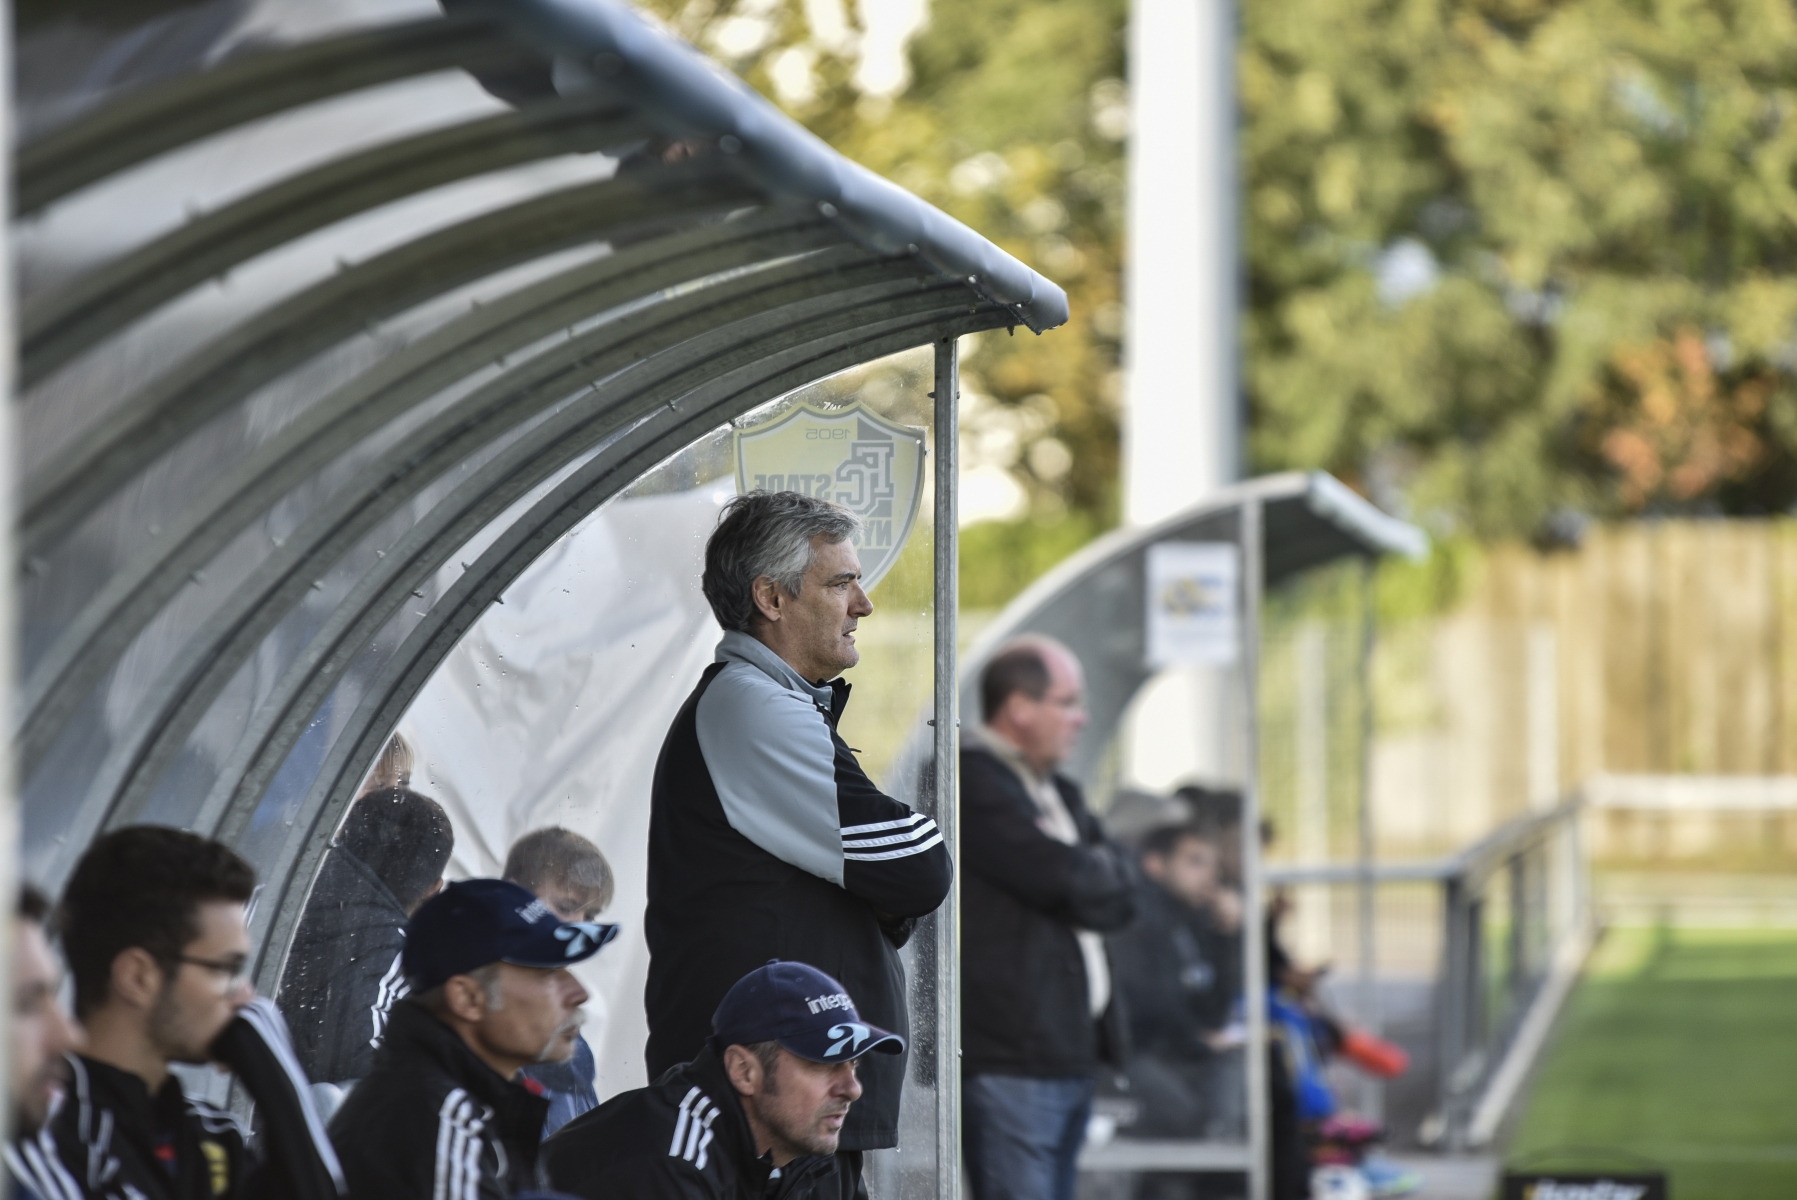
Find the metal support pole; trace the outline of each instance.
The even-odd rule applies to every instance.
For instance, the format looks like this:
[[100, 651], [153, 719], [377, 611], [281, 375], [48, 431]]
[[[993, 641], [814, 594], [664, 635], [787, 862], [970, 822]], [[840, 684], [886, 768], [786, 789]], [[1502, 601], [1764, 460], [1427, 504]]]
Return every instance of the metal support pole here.
[[954, 885], [936, 914], [934, 946], [937, 966], [937, 1200], [959, 1200], [961, 1144], [961, 1038], [959, 996], [958, 709], [957, 649], [958, 563], [957, 464], [958, 428], [958, 341], [948, 337], [935, 343], [934, 436], [936, 455], [934, 470], [934, 815], [946, 847], [956, 866]]
[[1453, 1153], [1465, 1150], [1469, 1110], [1467, 1099], [1483, 1065], [1469, 1060], [1483, 1040], [1484, 1023], [1482, 998], [1483, 976], [1481, 879], [1464, 872], [1447, 881], [1444, 890], [1446, 922], [1441, 1008], [1440, 1097], [1444, 1148]]
[[[1377, 626], [1376, 599], [1376, 559], [1363, 559], [1361, 570], [1362, 629], [1359, 662], [1359, 682], [1361, 701], [1361, 723], [1358, 813], [1358, 887], [1359, 1019], [1366, 1031], [1376, 1035], [1382, 1031], [1382, 1015], [1377, 976], [1376, 931], [1375, 837], [1372, 790], [1372, 760], [1375, 732], [1375, 707], [1373, 665]], [[1363, 1078], [1360, 1103], [1365, 1116], [1374, 1120], [1384, 1120], [1384, 1085], [1370, 1074]]]
[[[0, 679], [6, 682], [0, 694], [0, 718], [8, 729], [15, 728], [12, 697], [16, 681], [14, 648], [17, 635], [14, 584], [19, 572], [13, 565], [16, 550], [13, 537], [15, 481], [12, 402], [16, 368], [16, 322], [13, 262], [9, 227], [0, 224], [0, 522], [0, 559], [8, 568], [0, 584]], [[19, 815], [11, 739], [0, 745], [0, 896], [7, 897], [9, 914], [18, 890]], [[0, 0], [0, 64], [12, 64], [12, 4]], [[6, 938], [0, 940], [0, 993], [11, 996], [11, 940], [18, 932], [8, 920]], [[5, 132], [8, 155], [12, 154], [12, 90], [9, 70], [0, 91], [0, 130]], [[11, 1078], [11, 1038], [0, 1039], [0, 1078]], [[12, 174], [8, 172], [0, 187], [5, 212], [12, 212]], [[10, 1104], [0, 1116], [0, 1137], [12, 1138]]]
[[1263, 506], [1259, 497], [1251, 496], [1242, 503], [1238, 528], [1241, 563], [1242, 618], [1240, 627], [1244, 744], [1242, 775], [1242, 848], [1245, 1024], [1247, 1035], [1245, 1046], [1250, 1159], [1248, 1200], [1271, 1200], [1271, 1131], [1268, 1076], [1267, 975], [1264, 881], [1260, 838], [1258, 668], [1264, 568]]

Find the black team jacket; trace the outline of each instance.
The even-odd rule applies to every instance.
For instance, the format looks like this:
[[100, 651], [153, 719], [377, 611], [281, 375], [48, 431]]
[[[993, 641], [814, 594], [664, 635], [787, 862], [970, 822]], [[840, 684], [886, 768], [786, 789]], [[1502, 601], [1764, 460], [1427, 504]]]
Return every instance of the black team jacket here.
[[343, 845], [330, 847], [295, 937], [282, 980], [279, 1003], [289, 1025], [300, 1064], [315, 1082], [343, 1083], [363, 1078], [368, 1072], [394, 1002], [409, 992], [399, 965], [408, 913], [378, 875]]
[[[645, 934], [651, 955], [645, 997], [649, 1031], [645, 1062], [651, 1079], [700, 1055], [717, 1005], [736, 980], [773, 959], [804, 962], [839, 979], [866, 1021], [905, 1036], [908, 1030], [905, 983], [897, 953], [915, 919], [934, 910], [948, 894], [953, 868], [933, 821], [877, 790], [835, 728], [850, 690], [841, 679], [824, 686], [804, 680], [769, 648], [746, 634], [729, 631], [666, 735], [653, 779]], [[839, 1145], [844, 1152], [894, 1147], [906, 1055], [870, 1055], [860, 1064], [864, 1095], [850, 1111]]]
[[352, 1200], [498, 1200], [541, 1185], [537, 1152], [549, 1101], [502, 1077], [472, 1052], [455, 1032], [409, 998], [395, 1004], [371, 1071], [350, 1093], [331, 1121], [330, 1134], [340, 1156]]
[[266, 999], [257, 999], [230, 1022], [211, 1048], [216, 1060], [229, 1067], [258, 1106], [259, 1145], [248, 1147], [243, 1129], [230, 1114], [187, 1094], [172, 1074], [153, 1095], [141, 1077], [85, 1056], [69, 1054], [70, 1087], [42, 1132], [7, 1148], [6, 1158], [14, 1175], [43, 1200], [329, 1200], [342, 1194], [343, 1174], [309, 1096], [308, 1082], [298, 1068], [277, 1009]]
[[1037, 827], [1038, 808], [1016, 772], [993, 752], [980, 746], [977, 732], [965, 737], [961, 758], [961, 966], [964, 1072], [1051, 1078], [1092, 1075], [1101, 1062], [1120, 1069], [1127, 1054], [1126, 1035], [1114, 977], [1111, 1002], [1098, 1021], [1091, 1016], [1086, 969], [1074, 928], [1103, 933], [1124, 928], [1134, 916], [1134, 872], [1122, 848], [1107, 840], [1073, 782], [1057, 774], [1053, 781], [1081, 837], [1077, 845], [1060, 843]]
[[777, 1170], [768, 1156], [758, 1155], [746, 1116], [716, 1054], [708, 1047], [692, 1062], [671, 1068], [650, 1086], [626, 1092], [568, 1123], [543, 1145], [543, 1158], [551, 1187], [586, 1200], [850, 1200], [852, 1188], [843, 1184], [834, 1156], [813, 1156], [794, 1160]]
[[1137, 917], [1131, 926], [1111, 937], [1108, 944], [1114, 983], [1125, 1003], [1132, 1052], [1175, 1062], [1202, 1062], [1212, 1057], [1204, 1036], [1228, 1025], [1233, 1004], [1240, 994], [1241, 937], [1220, 932], [1208, 913], [1193, 909], [1156, 882], [1144, 879], [1137, 889]]

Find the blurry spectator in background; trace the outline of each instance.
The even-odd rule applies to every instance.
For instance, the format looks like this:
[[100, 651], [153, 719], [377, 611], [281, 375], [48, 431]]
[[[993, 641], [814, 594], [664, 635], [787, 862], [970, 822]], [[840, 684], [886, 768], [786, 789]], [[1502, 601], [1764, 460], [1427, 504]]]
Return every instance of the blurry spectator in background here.
[[[1273, 1200], [1292, 1200], [1309, 1194], [1308, 1152], [1299, 1126], [1297, 1082], [1290, 1056], [1283, 1050], [1277, 1021], [1270, 1021], [1267, 1061], [1271, 1134], [1269, 1149]], [[1240, 925], [1242, 909], [1243, 802], [1240, 792], [1191, 786], [1179, 789], [1176, 795], [1191, 807], [1194, 823], [1217, 847], [1221, 888], [1214, 909], [1225, 923]], [[1284, 902], [1276, 895], [1268, 904], [1261, 935], [1266, 939], [1269, 994], [1294, 982], [1309, 991], [1320, 973], [1293, 973], [1293, 966], [1276, 933]], [[1256, 831], [1263, 847], [1272, 840], [1272, 826], [1264, 820]]]
[[1073, 655], [1057, 642], [1032, 636], [1002, 646], [980, 677], [984, 726], [964, 733], [961, 756], [963, 1082], [967, 1164], [975, 1200], [1070, 1200], [1100, 1061], [1123, 1068], [1124, 1033], [1101, 933], [1125, 927], [1134, 915], [1133, 876], [1124, 851], [1105, 837], [1074, 782], [1054, 770], [1069, 756], [1085, 723], [1082, 670]]
[[1174, 825], [1153, 831], [1141, 842], [1140, 863], [1144, 881], [1139, 888], [1137, 921], [1111, 939], [1110, 947], [1130, 1031], [1129, 1093], [1143, 1111], [1128, 1132], [1135, 1137], [1240, 1139], [1244, 1121], [1240, 1026], [1230, 1012], [1240, 992], [1239, 922], [1220, 920], [1215, 907], [1221, 893], [1217, 847], [1191, 825]]
[[291, 1027], [301, 1067], [318, 1083], [342, 1084], [366, 1075], [393, 1003], [407, 992], [400, 965], [404, 922], [439, 887], [454, 844], [451, 822], [440, 804], [397, 784], [363, 794], [353, 805], [321, 868], [296, 935], [282, 979], [278, 1001]]
[[587, 1200], [849, 1200], [851, 1182], [832, 1162], [845, 1119], [863, 1090], [856, 1078], [857, 1061], [869, 1053], [902, 1054], [903, 1039], [863, 1022], [842, 983], [803, 963], [775, 962], [748, 974], [729, 991], [713, 1016], [713, 1036], [692, 1062], [673, 1067], [648, 1087], [620, 1094], [546, 1143], [543, 1154], [551, 1182]]
[[[598, 848], [581, 836], [557, 826], [528, 832], [510, 849], [503, 871], [504, 878], [533, 892], [563, 922], [594, 922], [611, 901], [615, 887], [612, 869]], [[543, 1063], [525, 1067], [524, 1075], [542, 1087], [550, 1105], [543, 1134], [547, 1138], [568, 1121], [597, 1106], [594, 1055], [584, 1036], [577, 1035], [571, 1057], [564, 1063]]]
[[11, 980], [14, 996], [11, 1019], [12, 1143], [5, 1147], [6, 1163], [13, 1178], [16, 1200], [69, 1200], [81, 1194], [79, 1186], [59, 1160], [54, 1142], [44, 1130], [51, 1108], [69, 1079], [64, 1054], [81, 1046], [80, 1030], [58, 999], [63, 975], [47, 937], [48, 901], [33, 887], [21, 888], [15, 915]]
[[[284, 1024], [275, 1006], [255, 996], [249, 981], [250, 944], [246, 907], [256, 885], [252, 867], [228, 847], [187, 832], [138, 825], [97, 838], [78, 862], [62, 899], [58, 926], [74, 983], [76, 1012], [86, 1027], [87, 1048], [70, 1056], [70, 1094], [51, 1117], [49, 1127], [65, 1170], [89, 1197], [183, 1200], [202, 1197], [281, 1197], [316, 1200], [341, 1194], [342, 1173], [310, 1102], [307, 1081], [295, 1071]], [[184, 1091], [170, 1064], [225, 1065], [256, 1106], [260, 1145], [252, 1155], [233, 1116]]]
[[[860, 566], [852, 540], [860, 520], [827, 501], [792, 492], [752, 492], [729, 501], [706, 548], [703, 590], [724, 633], [715, 658], [675, 718], [663, 744], [653, 782], [645, 930], [651, 957], [645, 995], [649, 1032], [646, 1060], [651, 1079], [699, 1054], [711, 1034], [712, 1013], [737, 980], [772, 959], [825, 963], [853, 996], [866, 1021], [904, 1035], [908, 1029], [904, 976], [898, 953], [917, 918], [938, 908], [952, 883], [952, 866], [934, 821], [879, 791], [836, 729], [850, 689], [838, 676], [859, 661], [853, 631], [873, 609], [860, 585]], [[862, 1064], [863, 1096], [850, 1113], [840, 1139], [839, 1166], [848, 1178], [859, 1180], [862, 1151], [895, 1146], [905, 1057], [877, 1055]]]
[[395, 1005], [372, 1070], [349, 1094], [329, 1125], [355, 1200], [491, 1200], [539, 1186], [538, 1151], [548, 1102], [520, 1082], [521, 1069], [533, 1063], [566, 1062], [579, 1031], [587, 994], [567, 968], [592, 956], [615, 934], [615, 927], [562, 923], [540, 899], [516, 884], [494, 878], [452, 883], [420, 907], [406, 928], [403, 968], [411, 993]]

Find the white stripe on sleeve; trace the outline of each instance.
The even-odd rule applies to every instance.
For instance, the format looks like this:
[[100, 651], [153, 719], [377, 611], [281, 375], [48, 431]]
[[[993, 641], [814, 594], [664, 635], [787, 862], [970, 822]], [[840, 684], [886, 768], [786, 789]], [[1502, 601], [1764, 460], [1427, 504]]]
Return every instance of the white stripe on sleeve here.
[[941, 843], [942, 837], [938, 831], [926, 841], [915, 845], [888, 851], [863, 853], [844, 849], [844, 857], [846, 861], [869, 862], [896, 859], [922, 853]]
[[852, 841], [845, 836], [844, 843], [845, 852], [857, 852], [877, 847], [897, 845], [921, 838], [938, 829], [933, 820], [925, 820], [922, 825], [902, 833], [881, 837], [858, 838]]
[[844, 838], [863, 836], [912, 826], [927, 818], [921, 814], [913, 813], [908, 818], [844, 827], [840, 831]]

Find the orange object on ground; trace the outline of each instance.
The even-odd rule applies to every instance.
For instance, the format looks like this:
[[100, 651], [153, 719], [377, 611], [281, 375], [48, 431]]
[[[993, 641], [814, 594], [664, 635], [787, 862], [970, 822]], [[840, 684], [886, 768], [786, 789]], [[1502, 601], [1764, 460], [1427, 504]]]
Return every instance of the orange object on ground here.
[[1361, 1030], [1349, 1029], [1345, 1034], [1339, 1051], [1342, 1056], [1365, 1071], [1383, 1078], [1394, 1078], [1403, 1074], [1409, 1067], [1409, 1056], [1401, 1047]]

